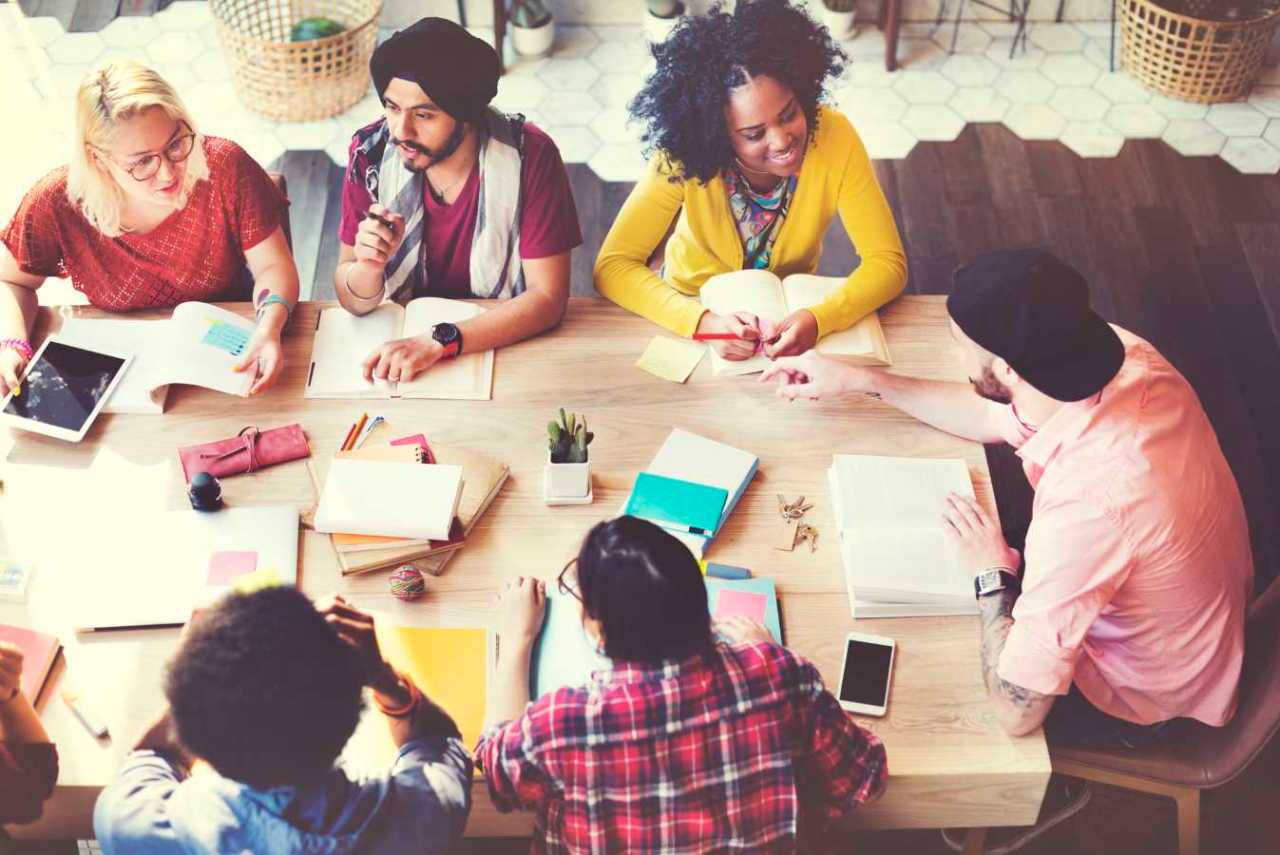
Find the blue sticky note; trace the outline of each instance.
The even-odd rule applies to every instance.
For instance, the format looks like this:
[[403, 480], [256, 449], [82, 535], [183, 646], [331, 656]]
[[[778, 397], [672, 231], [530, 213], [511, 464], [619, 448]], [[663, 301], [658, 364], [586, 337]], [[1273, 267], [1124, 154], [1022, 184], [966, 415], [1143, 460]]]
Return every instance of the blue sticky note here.
[[728, 496], [728, 490], [703, 484], [642, 472], [637, 476], [623, 513], [648, 520], [662, 527], [709, 537], [715, 536]]
[[211, 323], [202, 340], [203, 343], [225, 351], [234, 356], [242, 355], [251, 335], [248, 331], [225, 322], [216, 320]]
[[590, 680], [592, 672], [610, 669], [610, 661], [598, 652], [582, 625], [580, 605], [571, 596], [560, 593], [553, 585], [548, 585], [544, 623], [540, 634], [534, 645], [531, 656], [530, 691], [533, 699], [567, 686], [585, 686]]

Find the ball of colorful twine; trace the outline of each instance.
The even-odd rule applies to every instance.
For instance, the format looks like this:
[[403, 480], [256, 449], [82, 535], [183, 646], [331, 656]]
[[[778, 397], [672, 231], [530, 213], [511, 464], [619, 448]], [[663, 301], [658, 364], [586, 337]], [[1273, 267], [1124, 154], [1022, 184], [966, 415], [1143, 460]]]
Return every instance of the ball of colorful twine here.
[[416, 599], [426, 593], [426, 583], [423, 574], [415, 567], [411, 565], [402, 565], [391, 574], [389, 583], [391, 594], [398, 599], [407, 601]]

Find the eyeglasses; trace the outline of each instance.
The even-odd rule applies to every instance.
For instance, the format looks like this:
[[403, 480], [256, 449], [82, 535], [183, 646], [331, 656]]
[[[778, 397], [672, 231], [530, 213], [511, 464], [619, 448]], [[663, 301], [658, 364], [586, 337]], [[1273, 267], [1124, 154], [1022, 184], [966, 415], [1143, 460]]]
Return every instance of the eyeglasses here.
[[573, 558], [564, 567], [558, 577], [557, 582], [558, 589], [561, 593], [577, 599], [581, 603], [585, 603], [582, 596], [576, 585], [576, 575], [572, 581], [568, 577], [569, 571], [576, 566], [578, 558]]
[[194, 147], [195, 135], [185, 123], [181, 121], [180, 126], [187, 128], [187, 132], [173, 139], [160, 154], [148, 155], [129, 165], [116, 164], [138, 182], [150, 180], [159, 172], [162, 157], [172, 164], [181, 163], [189, 157]]

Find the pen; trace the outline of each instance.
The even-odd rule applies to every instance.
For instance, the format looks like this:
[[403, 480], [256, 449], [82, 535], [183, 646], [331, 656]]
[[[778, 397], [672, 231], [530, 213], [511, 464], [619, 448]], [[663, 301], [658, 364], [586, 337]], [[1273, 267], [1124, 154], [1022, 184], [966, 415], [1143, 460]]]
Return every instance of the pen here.
[[71, 710], [75, 716], [91, 735], [96, 738], [101, 739], [109, 735], [108, 728], [90, 712], [86, 708], [79, 695], [74, 692], [68, 690], [62, 692], [61, 696], [64, 702]]
[[363, 429], [368, 419], [368, 413], [362, 413], [360, 418], [354, 426], [352, 434], [349, 437], [347, 443], [342, 450], [349, 450], [354, 447], [354, 441]]
[[375, 220], [395, 232], [395, 227], [393, 222], [371, 211], [366, 212], [366, 218]]
[[352, 446], [354, 448], [360, 448], [365, 440], [370, 436], [376, 427], [384, 422], [384, 418], [379, 415], [369, 421], [362, 432], [358, 435]]
[[737, 340], [741, 340], [740, 336], [730, 333], [695, 333], [692, 340], [699, 341]]

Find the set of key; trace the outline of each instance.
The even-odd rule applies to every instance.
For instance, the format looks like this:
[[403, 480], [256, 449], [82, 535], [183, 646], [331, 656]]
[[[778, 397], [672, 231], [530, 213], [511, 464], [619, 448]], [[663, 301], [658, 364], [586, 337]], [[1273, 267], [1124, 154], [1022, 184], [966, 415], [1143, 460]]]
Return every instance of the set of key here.
[[816, 551], [819, 532], [815, 527], [803, 522], [804, 514], [814, 506], [810, 503], [806, 503], [804, 495], [790, 502], [781, 494], [777, 494], [779, 512], [782, 518], [784, 526], [783, 534], [776, 548], [785, 551], [792, 551], [807, 539], [810, 553]]

